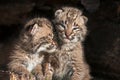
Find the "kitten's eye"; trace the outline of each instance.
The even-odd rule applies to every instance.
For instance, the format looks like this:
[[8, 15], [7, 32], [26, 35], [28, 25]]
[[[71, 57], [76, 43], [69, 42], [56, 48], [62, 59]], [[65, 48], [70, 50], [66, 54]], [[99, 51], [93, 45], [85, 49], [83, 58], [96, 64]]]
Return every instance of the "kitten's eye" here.
[[72, 29], [75, 30], [79, 28], [75, 27]]

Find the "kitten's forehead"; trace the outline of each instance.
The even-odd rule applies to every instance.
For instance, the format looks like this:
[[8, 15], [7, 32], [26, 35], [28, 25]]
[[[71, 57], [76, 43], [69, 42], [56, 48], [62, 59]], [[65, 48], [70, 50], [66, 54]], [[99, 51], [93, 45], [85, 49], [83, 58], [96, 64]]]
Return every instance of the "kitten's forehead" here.
[[42, 37], [49, 36], [50, 35], [52, 37], [51, 35], [53, 34], [52, 25], [50, 21], [48, 19], [44, 18], [35, 18], [31, 20], [25, 25], [24, 29], [25, 28], [24, 30], [23, 28], [23, 32], [26, 32], [23, 34], [27, 35], [31, 35], [31, 38], [34, 38], [32, 39], [37, 40]]
[[62, 9], [67, 12], [73, 13], [76, 14], [74, 13], [79, 13], [79, 15], [82, 15], [82, 11], [76, 8], [70, 7], [63, 7]]
[[35, 18], [27, 22], [27, 25], [26, 23], [25, 27], [32, 26], [36, 24], [38, 24], [38, 26], [43, 27], [43, 24], [47, 25], [48, 27], [52, 29], [52, 25], [50, 21], [48, 19], [44, 18]]
[[66, 20], [64, 19], [69, 20], [73, 20], [77, 18], [77, 17], [82, 15], [82, 11], [76, 8], [70, 7], [61, 7], [63, 8], [59, 9], [55, 12], [55, 16], [57, 19], [58, 20]]

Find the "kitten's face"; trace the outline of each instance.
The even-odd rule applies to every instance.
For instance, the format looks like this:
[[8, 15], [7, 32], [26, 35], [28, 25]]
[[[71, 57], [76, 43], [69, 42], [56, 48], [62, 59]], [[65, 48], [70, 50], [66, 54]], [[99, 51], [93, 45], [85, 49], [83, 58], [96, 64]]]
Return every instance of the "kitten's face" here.
[[32, 20], [27, 23], [25, 27], [25, 35], [28, 39], [27, 40], [29, 41], [28, 44], [31, 43], [32, 43], [32, 47], [34, 52], [37, 53], [41, 52], [39, 51], [54, 52], [56, 48], [56, 45], [54, 41], [53, 42], [53, 37], [52, 26], [50, 22], [48, 20], [44, 18], [36, 18]]
[[75, 8], [67, 7], [63, 7], [65, 8], [60, 9], [55, 12], [55, 24], [58, 31], [59, 37], [63, 42], [74, 42], [83, 41], [85, 37], [87, 29], [86, 31], [86, 28], [85, 23], [87, 22], [87, 18], [84, 16], [82, 16], [82, 12], [79, 10]]

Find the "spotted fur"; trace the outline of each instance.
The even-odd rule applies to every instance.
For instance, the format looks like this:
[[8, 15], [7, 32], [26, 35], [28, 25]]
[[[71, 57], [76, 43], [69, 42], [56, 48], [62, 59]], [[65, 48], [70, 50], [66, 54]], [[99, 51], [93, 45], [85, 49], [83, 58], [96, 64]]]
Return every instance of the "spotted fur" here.
[[62, 7], [62, 8], [57, 10], [55, 13], [55, 17], [54, 22], [56, 30], [57, 30], [58, 36], [60, 40], [61, 45], [57, 55], [60, 63], [59, 68], [56, 69], [53, 77], [54, 80], [90, 80], [89, 67], [86, 62], [84, 58], [84, 54], [82, 42], [83, 42], [87, 33], [87, 29], [85, 23], [86, 25], [87, 19], [86, 17], [82, 15], [82, 11], [76, 8], [70, 7]]
[[[43, 54], [47, 53], [49, 54], [54, 52], [56, 50], [56, 46], [54, 41], [53, 38], [52, 25], [48, 19], [44, 18], [35, 18], [29, 21], [28, 22], [25, 26], [21, 32], [20, 37], [15, 43], [15, 46], [11, 54], [10, 59], [11, 60], [8, 65], [9, 70], [19, 75], [25, 75], [26, 80], [30, 80], [30, 77], [31, 75], [35, 77], [32, 78], [35, 78], [38, 80], [44, 80], [42, 69], [42, 64], [45, 59], [45, 55]], [[31, 79], [33, 80], [35, 79]]]

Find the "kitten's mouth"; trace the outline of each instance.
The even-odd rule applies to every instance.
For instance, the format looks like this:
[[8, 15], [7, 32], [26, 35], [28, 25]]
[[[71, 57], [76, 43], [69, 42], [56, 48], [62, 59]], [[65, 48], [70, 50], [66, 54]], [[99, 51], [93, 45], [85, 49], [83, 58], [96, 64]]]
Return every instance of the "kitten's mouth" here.
[[66, 43], [73, 42], [73, 43], [78, 41], [80, 40], [76, 37], [74, 37], [68, 38], [66, 37], [62, 39], [64, 43], [65, 42]]

